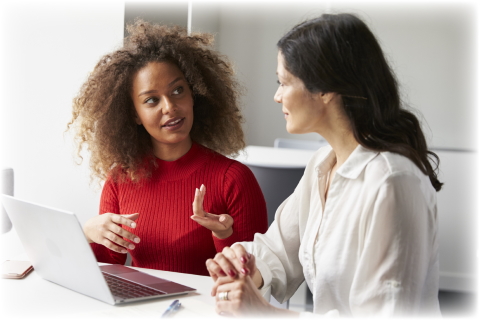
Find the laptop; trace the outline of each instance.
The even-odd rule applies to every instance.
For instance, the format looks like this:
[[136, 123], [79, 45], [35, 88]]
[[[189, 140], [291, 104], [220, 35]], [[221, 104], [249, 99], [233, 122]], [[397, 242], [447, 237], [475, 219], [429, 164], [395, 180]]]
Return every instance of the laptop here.
[[2, 194], [1, 201], [22, 243], [27, 255], [35, 270], [42, 278], [77, 292], [113, 305], [183, 294], [197, 290], [165, 279], [159, 278], [122, 265], [109, 265], [99, 266], [77, 218], [73, 213], [60, 210], [20, 200], [10, 196]]

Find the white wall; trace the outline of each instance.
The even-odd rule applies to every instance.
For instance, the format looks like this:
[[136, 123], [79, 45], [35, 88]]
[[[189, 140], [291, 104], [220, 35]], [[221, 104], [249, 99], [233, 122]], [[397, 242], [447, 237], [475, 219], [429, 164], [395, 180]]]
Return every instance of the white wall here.
[[283, 34], [296, 24], [308, 18], [315, 17], [326, 12], [347, 12], [356, 13], [367, 22], [379, 39], [399, 79], [406, 102], [423, 114], [426, 133], [431, 145], [436, 147], [470, 149], [477, 149], [477, 133], [476, 124], [478, 112], [476, 97], [476, 85], [477, 39], [475, 34], [476, 18], [474, 1], [459, 2], [429, 2], [394, 4], [387, 2], [294, 1], [280, 4], [267, 3], [259, 4], [251, 3], [247, 4], [224, 2], [220, 3], [219, 49], [233, 61], [239, 76], [248, 91], [244, 99], [248, 143], [253, 145], [272, 146], [275, 138], [316, 139], [316, 135], [291, 135], [286, 132], [281, 107], [272, 100], [276, 89], [276, 43]]
[[[0, 163], [2, 167], [12, 167], [15, 171], [15, 197], [75, 212], [82, 224], [90, 217], [98, 214], [99, 185], [90, 186], [88, 160], [81, 166], [75, 165], [73, 144], [71, 135], [63, 135], [71, 116], [72, 100], [87, 76], [101, 56], [121, 45], [123, 37], [124, 5], [122, 1], [73, 2], [75, 1], [35, 2], [10, 1], [1, 3], [0, 12], [1, 34], [0, 139]], [[2, 242], [2, 248], [11, 246]]]

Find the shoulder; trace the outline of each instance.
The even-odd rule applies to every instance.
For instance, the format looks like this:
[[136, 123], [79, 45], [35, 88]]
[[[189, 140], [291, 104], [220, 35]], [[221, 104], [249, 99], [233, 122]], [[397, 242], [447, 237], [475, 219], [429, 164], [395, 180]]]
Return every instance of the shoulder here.
[[422, 172], [418, 166], [410, 159], [402, 155], [391, 152], [379, 152], [377, 157], [376, 157], [366, 166], [365, 173], [365, 178], [371, 181], [373, 180], [377, 180], [382, 183], [385, 187], [389, 186], [390, 187], [420, 191], [425, 194], [434, 194], [435, 192], [428, 176]]
[[247, 166], [240, 162], [236, 160], [223, 155], [213, 150], [201, 145], [198, 145], [201, 153], [211, 162], [220, 169], [222, 168], [232, 174], [240, 174], [250, 172], [251, 174], [251, 170]]
[[372, 171], [382, 174], [386, 177], [391, 177], [401, 175], [408, 175], [420, 177], [425, 175], [412, 160], [402, 155], [396, 153], [390, 152], [379, 152], [377, 157], [376, 157], [368, 164], [366, 169]]

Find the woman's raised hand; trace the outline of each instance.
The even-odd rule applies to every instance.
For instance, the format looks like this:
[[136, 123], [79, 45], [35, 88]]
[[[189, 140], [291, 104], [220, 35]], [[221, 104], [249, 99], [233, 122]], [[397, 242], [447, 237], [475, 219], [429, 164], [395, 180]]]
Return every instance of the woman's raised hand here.
[[[123, 215], [111, 213], [104, 213], [88, 220], [84, 226], [83, 230], [89, 242], [94, 242], [102, 245], [114, 251], [121, 253], [127, 253], [127, 249], [133, 250], [136, 246], [132, 243], [140, 243], [140, 238], [134, 234], [122, 228], [121, 225], [125, 225], [131, 228], [135, 228], [136, 226], [135, 220], [139, 217], [138, 213], [127, 215]], [[129, 239], [131, 242], [125, 240], [124, 238]]]
[[202, 184], [201, 188], [195, 190], [195, 194], [193, 204], [193, 214], [190, 218], [204, 227], [212, 231], [215, 236], [220, 239], [224, 239], [227, 238], [233, 234], [233, 219], [230, 215], [226, 214], [217, 215], [206, 212], [203, 209], [203, 203], [206, 191], [206, 187]]

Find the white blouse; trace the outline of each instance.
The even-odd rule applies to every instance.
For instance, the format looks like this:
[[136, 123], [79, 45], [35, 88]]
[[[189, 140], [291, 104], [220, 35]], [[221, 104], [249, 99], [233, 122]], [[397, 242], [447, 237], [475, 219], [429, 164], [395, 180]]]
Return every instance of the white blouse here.
[[269, 290], [278, 301], [283, 302], [290, 298], [305, 279], [313, 295], [314, 313], [345, 316], [373, 316], [416, 315], [440, 316], [438, 298], [439, 274], [436, 193], [427, 176], [422, 173], [414, 163], [404, 156], [388, 152], [373, 152], [359, 145], [334, 175], [326, 202], [325, 195], [326, 179], [335, 161], [335, 155], [330, 146], [323, 147], [314, 154], [293, 194], [281, 204], [276, 213], [275, 220], [265, 234], [256, 234], [254, 241], [242, 243], [248, 251], [256, 256], [258, 268], [264, 280], [264, 291]]

